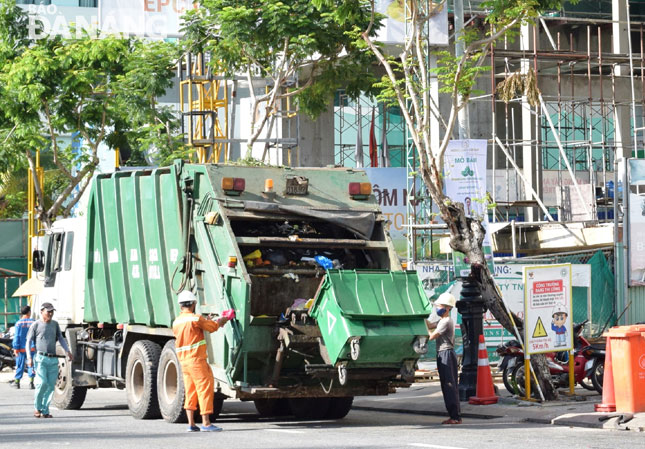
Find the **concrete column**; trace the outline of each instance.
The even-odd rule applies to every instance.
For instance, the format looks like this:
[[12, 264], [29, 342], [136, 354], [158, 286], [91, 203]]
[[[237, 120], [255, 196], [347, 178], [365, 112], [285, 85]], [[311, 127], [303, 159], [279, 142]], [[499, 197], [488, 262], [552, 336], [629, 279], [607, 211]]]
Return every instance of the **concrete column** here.
[[[327, 110], [320, 115], [317, 120], [313, 121], [304, 114], [300, 114], [298, 118], [299, 122], [299, 148], [292, 151], [299, 154], [292, 154], [291, 159], [292, 166], [309, 167], [323, 167], [334, 164], [334, 109], [332, 103]], [[294, 129], [291, 136], [297, 135]], [[294, 120], [290, 120], [295, 127]]]
[[[524, 200], [533, 200], [531, 192], [537, 187], [535, 172], [535, 166], [534, 149], [532, 143], [534, 137], [535, 125], [535, 119], [530, 105], [526, 96], [522, 96], [521, 102], [522, 138], [523, 139], [522, 152], [523, 159], [522, 170], [525, 181], [524, 192]], [[520, 47], [522, 51], [530, 51], [530, 43], [531, 29], [529, 25], [522, 25], [520, 33]], [[527, 74], [531, 66], [531, 59], [521, 59], [520, 63], [521, 71], [523, 75]], [[535, 208], [526, 208], [526, 221], [534, 221], [536, 217]]]
[[[624, 104], [617, 105], [614, 113], [615, 127], [616, 158], [621, 157], [630, 158], [633, 145], [631, 134], [631, 103], [631, 95], [622, 89], [618, 90], [616, 101]], [[627, 30], [627, 13], [626, 0], [612, 0], [612, 20], [614, 21], [612, 25], [612, 52], [615, 54], [629, 54], [629, 44]], [[617, 86], [625, 84], [618, 81], [621, 76], [630, 76], [629, 64], [614, 66], [614, 74], [617, 79]]]

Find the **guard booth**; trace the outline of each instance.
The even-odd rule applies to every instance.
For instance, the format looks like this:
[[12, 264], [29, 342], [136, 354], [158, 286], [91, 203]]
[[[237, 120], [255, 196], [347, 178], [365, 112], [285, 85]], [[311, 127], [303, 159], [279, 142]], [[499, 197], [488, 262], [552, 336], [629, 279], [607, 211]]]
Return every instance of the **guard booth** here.
[[2, 308], [0, 312], [0, 332], [4, 332], [18, 320], [20, 316], [20, 310], [23, 306], [28, 304], [28, 298], [24, 297], [12, 298], [11, 295], [22, 283], [26, 278], [27, 274], [0, 267], [0, 289], [2, 300]]
[[28, 298], [12, 298], [13, 294], [27, 278], [27, 221], [22, 219], [14, 220], [0, 220], [0, 235], [5, 236], [0, 242], [0, 331], [4, 331], [19, 319], [20, 308], [27, 304]]

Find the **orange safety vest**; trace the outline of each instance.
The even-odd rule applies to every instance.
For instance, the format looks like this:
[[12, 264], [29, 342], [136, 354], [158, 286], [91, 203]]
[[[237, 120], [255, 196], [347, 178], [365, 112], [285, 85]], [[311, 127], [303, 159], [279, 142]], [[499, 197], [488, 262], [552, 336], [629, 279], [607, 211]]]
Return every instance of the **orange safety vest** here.
[[204, 331], [211, 332], [215, 332], [219, 327], [218, 323], [214, 321], [206, 319], [202, 316], [186, 311], [182, 311], [180, 315], [174, 320], [172, 328], [176, 339], [175, 346], [175, 351], [180, 362], [192, 359], [207, 359], [206, 342], [204, 335]]

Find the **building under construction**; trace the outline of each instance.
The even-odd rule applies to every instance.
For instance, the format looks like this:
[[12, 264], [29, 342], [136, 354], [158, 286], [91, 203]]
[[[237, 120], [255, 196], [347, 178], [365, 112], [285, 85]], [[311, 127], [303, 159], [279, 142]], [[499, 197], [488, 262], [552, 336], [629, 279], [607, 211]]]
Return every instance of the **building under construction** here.
[[[610, 1], [581, 1], [574, 5], [565, 1], [561, 10], [547, 13], [533, 24], [524, 26], [514, 41], [499, 41], [490, 47], [487, 64], [491, 70], [479, 78], [477, 89], [483, 93], [472, 98], [465, 121], [454, 139], [485, 139], [488, 143], [488, 190], [494, 202], [489, 214], [495, 256], [512, 259], [569, 253], [605, 249], [609, 261], [615, 266], [618, 286], [626, 279], [622, 240], [622, 217], [625, 212], [621, 199], [626, 157], [645, 157], [643, 109], [645, 102], [645, 1], [614, 0]], [[416, 158], [399, 111], [368, 98], [352, 101], [340, 90], [331, 108], [314, 122], [298, 113], [295, 106], [283, 101], [270, 112], [269, 126], [253, 147], [253, 156], [268, 163], [294, 166], [405, 167], [409, 175], [415, 171]], [[181, 90], [179, 101], [183, 117], [184, 133], [201, 162], [222, 162], [242, 158], [249, 131], [245, 127], [250, 109], [248, 98], [272, 88], [265, 80], [223, 79], [210, 72], [203, 55], [186, 56], [179, 66]], [[447, 234], [435, 221], [430, 198], [424, 198], [422, 185], [408, 175], [405, 202], [408, 206], [406, 229], [407, 257], [411, 264], [449, 260], [439, 241]], [[537, 104], [531, 105], [526, 96], [503, 100], [496, 87], [517, 72], [534, 74], [540, 92]], [[479, 1], [450, 0], [446, 22], [452, 23], [463, 14], [464, 27], [485, 27], [485, 11]], [[645, 317], [645, 300], [624, 299], [622, 306], [633, 303], [627, 315]], [[442, 112], [448, 112], [449, 99], [439, 95], [436, 89], [436, 99]], [[637, 288], [617, 296], [645, 296]], [[454, 30], [448, 48], [454, 48]], [[441, 138], [439, 130], [432, 138]], [[413, 194], [416, 201], [406, 201]], [[378, 157], [369, 154], [377, 149]]]

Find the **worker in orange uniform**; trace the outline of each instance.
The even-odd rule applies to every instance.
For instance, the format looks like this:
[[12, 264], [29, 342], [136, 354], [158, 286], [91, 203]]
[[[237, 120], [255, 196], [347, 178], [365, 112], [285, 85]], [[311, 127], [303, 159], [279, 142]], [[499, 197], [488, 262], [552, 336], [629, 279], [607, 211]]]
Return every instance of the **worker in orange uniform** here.
[[[197, 298], [191, 291], [183, 290], [177, 297], [182, 311], [173, 323], [173, 333], [176, 339], [176, 353], [182, 368], [185, 391], [185, 400], [184, 404], [189, 424], [187, 431], [192, 432], [205, 431], [210, 432], [221, 431], [221, 428], [211, 424], [209, 415], [213, 412], [214, 390], [214, 378], [210, 367], [207, 361], [206, 342], [203, 331], [214, 332], [231, 319], [230, 315], [223, 316], [215, 321], [195, 313]], [[194, 415], [198, 402], [202, 417], [202, 427], [195, 426]]]

